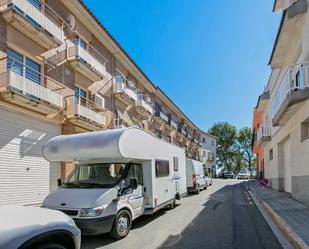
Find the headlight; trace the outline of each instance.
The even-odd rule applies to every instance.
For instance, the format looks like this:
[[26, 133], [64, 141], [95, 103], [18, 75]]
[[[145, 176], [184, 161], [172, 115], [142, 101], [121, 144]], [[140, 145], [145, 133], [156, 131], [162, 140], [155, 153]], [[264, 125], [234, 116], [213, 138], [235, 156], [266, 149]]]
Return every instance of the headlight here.
[[80, 217], [95, 217], [101, 215], [104, 209], [103, 207], [98, 207], [94, 208], [82, 208], [80, 212]]

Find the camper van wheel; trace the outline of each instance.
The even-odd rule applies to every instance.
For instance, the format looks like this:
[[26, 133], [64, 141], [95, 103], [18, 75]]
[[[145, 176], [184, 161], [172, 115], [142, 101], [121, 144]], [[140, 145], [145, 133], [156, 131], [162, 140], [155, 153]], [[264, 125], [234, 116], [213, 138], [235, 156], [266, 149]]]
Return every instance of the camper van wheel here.
[[176, 206], [176, 199], [173, 199], [171, 203], [169, 205], [169, 209], [174, 209]]
[[208, 184], [207, 186], [207, 182], [203, 189], [206, 190], [207, 190]]
[[119, 211], [115, 218], [114, 223], [112, 229], [110, 233], [111, 237], [118, 240], [123, 238], [127, 236], [131, 228], [132, 222], [131, 215], [129, 211], [125, 210], [120, 210], [122, 211]]

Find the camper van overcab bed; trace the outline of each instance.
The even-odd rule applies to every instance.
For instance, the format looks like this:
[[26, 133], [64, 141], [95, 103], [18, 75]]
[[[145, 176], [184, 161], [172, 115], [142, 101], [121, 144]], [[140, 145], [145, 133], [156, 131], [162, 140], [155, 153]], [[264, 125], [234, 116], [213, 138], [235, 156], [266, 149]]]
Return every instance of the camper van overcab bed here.
[[46, 159], [50, 161], [74, 161], [76, 166], [64, 183], [56, 190], [48, 195], [44, 201], [42, 206], [47, 208], [60, 210], [73, 218], [83, 234], [98, 234], [110, 232], [112, 237], [120, 239], [128, 235], [133, 220], [142, 215], [153, 213], [166, 206], [174, 207], [175, 200], [186, 194], [185, 153], [183, 149], [159, 139], [141, 129], [133, 127], [126, 129], [119, 129], [73, 135], [64, 135], [53, 138], [44, 146], [43, 153]]

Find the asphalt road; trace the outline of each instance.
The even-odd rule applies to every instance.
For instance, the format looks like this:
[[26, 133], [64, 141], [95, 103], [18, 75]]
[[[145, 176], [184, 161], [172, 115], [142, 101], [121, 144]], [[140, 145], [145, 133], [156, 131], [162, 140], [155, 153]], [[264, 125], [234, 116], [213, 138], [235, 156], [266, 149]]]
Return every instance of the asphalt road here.
[[193, 195], [183, 199], [177, 203], [179, 204], [174, 210], [162, 210], [151, 216], [144, 216], [134, 221], [132, 229], [130, 233], [125, 239], [118, 241], [111, 240], [108, 235], [104, 235], [82, 238], [82, 249], [106, 248], [110, 249], [114, 248], [121, 249], [150, 249], [154, 248], [185, 249], [211, 248], [218, 249], [230, 248], [245, 249], [253, 249], [268, 248], [272, 249], [281, 248], [281, 246], [256, 207], [250, 198], [243, 183], [236, 180], [214, 180], [214, 184], [206, 190], [197, 195]]

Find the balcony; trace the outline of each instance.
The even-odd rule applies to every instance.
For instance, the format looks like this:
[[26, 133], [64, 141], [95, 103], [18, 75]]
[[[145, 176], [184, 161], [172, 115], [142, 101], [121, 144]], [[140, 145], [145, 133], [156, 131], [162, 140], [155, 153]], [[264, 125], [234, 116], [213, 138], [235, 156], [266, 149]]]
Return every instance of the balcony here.
[[177, 130], [178, 128], [178, 123], [172, 119], [170, 121], [170, 126], [173, 128], [171, 129]]
[[187, 137], [187, 132], [186, 128], [182, 127], [179, 129], [178, 130], [183, 136]]
[[261, 112], [265, 111], [268, 107], [269, 105], [270, 95], [269, 91], [266, 91], [264, 92], [259, 96], [257, 106], [257, 111]]
[[0, 74], [0, 93], [2, 97], [5, 101], [13, 103], [27, 108], [43, 114], [49, 114], [57, 111], [63, 107], [63, 94], [66, 88], [59, 83], [29, 68], [22, 64], [17, 65], [17, 61], [15, 64], [12, 63], [5, 73]]
[[103, 108], [98, 106], [96, 103], [84, 97], [80, 96], [73, 96], [68, 100], [67, 107], [67, 115], [71, 122], [86, 129], [91, 130], [98, 130], [103, 128], [107, 124], [106, 120], [109, 112]]
[[271, 126], [266, 124], [264, 125], [263, 125], [258, 129], [257, 136], [257, 140], [258, 144], [263, 145], [264, 145], [271, 140]]
[[44, 3], [39, 1], [21, 0], [0, 0], [0, 10], [2, 13], [4, 20], [15, 28], [22, 32], [26, 36], [35, 41], [45, 48], [50, 48], [59, 46], [63, 42], [64, 38], [64, 31], [63, 33], [64, 22], [49, 6]]
[[142, 116], [146, 118], [150, 117], [153, 113], [153, 107], [151, 101], [152, 100], [148, 97], [143, 96], [145, 95], [140, 94], [137, 96], [137, 100], [135, 104], [136, 108], [136, 111]]
[[116, 98], [125, 104], [129, 106], [131, 105], [134, 106], [136, 101], [138, 100], [137, 92], [136, 89], [127, 85], [128, 84], [126, 79], [124, 77], [120, 76], [115, 78], [114, 90], [115, 96]]
[[271, 101], [271, 110], [272, 120], [273, 126], [281, 126], [286, 124], [299, 107], [303, 101], [309, 99], [309, 95], [308, 72], [309, 74], [308, 65], [296, 65], [288, 68], [285, 73], [274, 96]]
[[169, 119], [168, 115], [163, 112], [162, 110], [158, 109], [156, 109], [155, 112], [155, 117], [158, 122], [162, 124], [167, 124], [169, 123]]
[[67, 56], [73, 68], [78, 71], [86, 77], [92, 81], [98, 81], [106, 76], [106, 61], [104, 57], [97, 51], [91, 46], [79, 38], [71, 40], [67, 40]]

